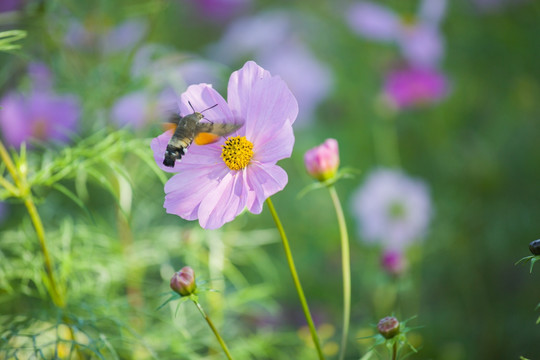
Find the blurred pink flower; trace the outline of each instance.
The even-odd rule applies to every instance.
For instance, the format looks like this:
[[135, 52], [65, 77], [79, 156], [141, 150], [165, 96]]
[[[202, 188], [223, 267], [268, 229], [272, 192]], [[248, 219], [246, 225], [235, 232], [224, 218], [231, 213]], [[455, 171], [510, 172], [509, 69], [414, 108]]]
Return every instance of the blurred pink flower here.
[[366, 1], [357, 2], [350, 6], [346, 16], [350, 27], [360, 35], [372, 40], [397, 43], [404, 57], [412, 64], [416, 66], [436, 66], [444, 54], [444, 42], [439, 29], [439, 25], [446, 9], [446, 0], [423, 0], [419, 8], [416, 21], [405, 20], [391, 10], [379, 4]]
[[260, 64], [273, 73], [279, 73], [295, 95], [298, 100], [300, 115], [295, 127], [306, 125], [312, 120], [317, 105], [326, 98], [332, 89], [333, 79], [331, 70], [326, 64], [319, 60], [301, 39], [301, 18], [284, 11], [269, 11], [250, 17], [246, 17], [235, 20], [226, 31], [220, 41], [211, 48], [211, 53], [215, 58], [230, 64], [246, 58], [253, 58]]
[[447, 79], [443, 73], [432, 68], [420, 68], [408, 67], [391, 71], [386, 75], [383, 92], [385, 99], [389, 101], [392, 106], [401, 109], [435, 103], [446, 97], [449, 91], [449, 87]]
[[399, 171], [387, 169], [378, 169], [371, 173], [360, 188], [353, 194], [353, 211], [358, 220], [359, 230], [362, 239], [367, 242], [380, 242], [384, 248], [400, 251], [425, 234], [431, 217], [431, 202], [428, 189], [423, 181], [411, 179]]
[[264, 200], [284, 188], [288, 180], [286, 172], [275, 163], [279, 160], [290, 157], [294, 143], [292, 125], [298, 113], [298, 106], [295, 98], [281, 78], [274, 76], [250, 60], [242, 68], [231, 75], [228, 86], [228, 102], [208, 84], [191, 85], [181, 96], [179, 104], [181, 115], [193, 113], [188, 101], [197, 109], [205, 109], [218, 103], [218, 106], [205, 112], [205, 118], [214, 122], [223, 122], [243, 124], [241, 128], [224, 138], [213, 144], [199, 146], [192, 143], [187, 154], [172, 168], [164, 167], [163, 162], [165, 149], [173, 133], [167, 132], [152, 140], [151, 146], [158, 166], [168, 172], [181, 172], [172, 177], [165, 186], [166, 196], [164, 206], [167, 212], [177, 215], [187, 220], [198, 219], [201, 226], [207, 229], [215, 229], [232, 220], [246, 208], [251, 212], [257, 214], [261, 212]]
[[384, 270], [391, 275], [396, 276], [402, 275], [408, 266], [407, 261], [402, 252], [390, 249], [389, 250], [385, 250], [382, 256], [381, 261], [381, 265]]
[[338, 143], [335, 139], [327, 139], [324, 143], [307, 151], [304, 156], [304, 160], [307, 171], [311, 176], [320, 181], [324, 181], [333, 177], [338, 169], [340, 160], [339, 158]]

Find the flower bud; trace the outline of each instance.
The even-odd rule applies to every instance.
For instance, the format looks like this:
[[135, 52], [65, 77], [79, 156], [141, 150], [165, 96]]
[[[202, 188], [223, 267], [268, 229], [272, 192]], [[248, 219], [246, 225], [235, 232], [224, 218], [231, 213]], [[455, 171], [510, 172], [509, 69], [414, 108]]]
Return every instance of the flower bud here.
[[399, 332], [400, 324], [398, 320], [394, 317], [385, 317], [378, 322], [377, 328], [380, 334], [384, 336], [386, 339], [390, 339], [397, 335]]
[[324, 143], [307, 151], [304, 157], [305, 165], [308, 173], [317, 180], [322, 181], [328, 180], [334, 176], [339, 166], [339, 159], [338, 142], [334, 139], [327, 139]]
[[399, 276], [406, 270], [407, 266], [407, 261], [403, 255], [400, 251], [392, 250], [386, 250], [383, 254], [381, 260], [381, 265], [385, 271], [391, 275], [395, 276]]
[[540, 255], [540, 239], [532, 241], [529, 245], [529, 248], [532, 254], [535, 255]]
[[192, 268], [188, 266], [184, 267], [173, 275], [170, 282], [170, 286], [172, 290], [183, 296], [187, 296], [195, 292], [196, 289], [195, 276], [194, 272]]

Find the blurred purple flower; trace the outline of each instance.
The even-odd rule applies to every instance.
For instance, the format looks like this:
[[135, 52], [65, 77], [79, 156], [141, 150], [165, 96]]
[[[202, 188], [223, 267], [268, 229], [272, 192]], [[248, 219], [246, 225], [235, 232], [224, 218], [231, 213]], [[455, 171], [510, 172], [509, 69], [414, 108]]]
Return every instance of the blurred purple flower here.
[[298, 106], [295, 98], [282, 80], [260, 67], [250, 60], [243, 68], [231, 74], [228, 87], [228, 103], [208, 84], [191, 85], [181, 96], [179, 105], [181, 114], [188, 114], [194, 112], [188, 104], [189, 100], [195, 109], [205, 109], [218, 103], [218, 106], [205, 112], [205, 118], [231, 123], [244, 124], [241, 128], [216, 143], [202, 146], [192, 144], [187, 155], [171, 169], [163, 165], [164, 152], [173, 133], [167, 132], [152, 140], [151, 146], [156, 161], [159, 167], [169, 172], [181, 172], [170, 179], [165, 186], [166, 196], [164, 206], [167, 212], [177, 215], [187, 220], [199, 219], [200, 226], [207, 229], [215, 229], [232, 220], [246, 208], [253, 213], [260, 214], [265, 199], [284, 188], [288, 180], [287, 174], [276, 162], [291, 155], [294, 142], [292, 127], [298, 113]]
[[351, 28], [360, 35], [372, 40], [388, 42], [396, 42], [400, 48], [403, 55], [410, 63], [416, 66], [436, 66], [444, 54], [444, 42], [439, 29], [439, 25], [444, 15], [446, 7], [446, 0], [423, 0], [418, 11], [417, 20], [412, 22], [401, 18], [393, 11], [381, 5], [365, 1], [354, 3], [348, 10], [346, 17]]
[[443, 73], [431, 68], [422, 68], [408, 67], [390, 71], [386, 76], [383, 90], [385, 99], [389, 101], [392, 106], [401, 109], [427, 104], [431, 104], [437, 102], [446, 97], [449, 91], [449, 87], [447, 79]]
[[399, 171], [387, 169], [379, 169], [372, 172], [367, 178], [364, 183], [353, 195], [353, 210], [358, 220], [359, 232], [363, 240], [370, 243], [379, 242], [386, 248], [400, 251], [416, 240], [420, 239], [426, 232], [431, 216], [431, 202], [428, 189], [423, 181], [411, 179]]
[[224, 21], [229, 19], [236, 15], [237, 15], [244, 11], [248, 8], [252, 1], [250, 0], [191, 0], [192, 3], [197, 6], [198, 11], [205, 17], [209, 18], [213, 21]]
[[0, 3], [0, 13], [5, 12], [15, 11], [20, 9], [24, 4], [22, 0], [1, 0]]
[[101, 23], [93, 26], [88, 26], [76, 20], [71, 20], [64, 38], [64, 43], [68, 46], [77, 50], [91, 52], [98, 51], [104, 54], [112, 54], [130, 50], [143, 39], [147, 31], [147, 25], [145, 21], [137, 19], [130, 19], [110, 29], [104, 28]]
[[112, 121], [121, 127], [125, 126], [129, 126], [135, 129], [140, 129], [152, 122], [156, 122], [165, 118], [167, 114], [177, 110], [176, 97], [172, 90], [168, 89], [157, 96], [145, 91], [136, 91], [125, 95], [116, 101], [111, 110], [110, 116]]
[[52, 75], [49, 68], [44, 63], [38, 62], [31, 62], [28, 67], [28, 74], [31, 80], [33, 90], [48, 91], [52, 88]]
[[333, 81], [331, 72], [327, 65], [317, 59], [307, 46], [299, 39], [297, 19], [283, 11], [272, 11], [251, 17], [236, 20], [227, 30], [219, 43], [212, 47], [211, 51], [214, 57], [228, 63], [233, 63], [248, 57], [254, 58], [257, 62], [274, 73], [279, 73], [297, 97], [300, 110], [299, 117], [296, 126], [306, 125], [313, 116], [316, 107], [331, 91]]
[[22, 142], [27, 142], [31, 139], [46, 141], [51, 141], [68, 142], [70, 138], [70, 134], [76, 131], [77, 127], [77, 123], [80, 111], [78, 100], [73, 95], [58, 95], [51, 92], [34, 91], [26, 96], [12, 92], [7, 94], [4, 98], [0, 100], [0, 127], [4, 138], [7, 144], [18, 148]]

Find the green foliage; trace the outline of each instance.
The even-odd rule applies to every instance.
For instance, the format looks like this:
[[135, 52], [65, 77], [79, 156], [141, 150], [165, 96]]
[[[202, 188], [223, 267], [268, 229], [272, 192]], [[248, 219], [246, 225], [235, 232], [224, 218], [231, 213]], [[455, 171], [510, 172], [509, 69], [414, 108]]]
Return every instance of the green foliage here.
[[19, 40], [25, 38], [27, 34], [26, 31], [20, 30], [9, 30], [0, 32], [0, 51], [9, 51], [16, 50], [21, 48], [21, 44], [14, 44], [14, 42]]
[[[214, 86], [225, 91], [228, 75], [243, 64], [208, 60], [212, 45], [220, 39], [231, 21], [217, 21], [187, 3], [161, 0], [25, 1], [25, 9], [0, 16], [0, 83], [1, 96], [16, 90], [29, 94], [33, 85], [25, 66], [34, 61], [44, 62], [52, 72], [54, 92], [78, 96], [81, 106], [80, 127], [68, 145], [36, 140], [18, 149], [8, 149], [11, 160], [27, 181], [21, 191], [4, 160], [0, 160], [0, 197], [8, 211], [0, 225], [0, 359], [75, 357], [105, 359], [222, 359], [222, 352], [195, 306], [178, 306], [177, 297], [167, 297], [170, 276], [184, 265], [192, 266], [211, 290], [199, 298], [221, 332], [235, 359], [311, 359], [314, 352], [300, 330], [305, 325], [285, 262], [278, 235], [266, 210], [257, 216], [245, 213], [219, 231], [202, 231], [198, 225], [165, 213], [163, 185], [170, 176], [156, 166], [149, 144], [163, 120], [154, 107], [142, 128], [119, 130], [110, 111], [121, 96], [138, 91], [157, 92], [164, 81], [181, 93], [185, 88], [180, 72], [168, 73], [165, 68], [203, 57], [218, 73]], [[312, 191], [332, 184], [310, 182], [303, 165], [303, 151], [329, 137], [339, 139], [341, 164], [361, 170], [353, 179], [345, 170], [336, 178], [352, 178], [339, 184], [350, 233], [353, 280], [351, 338], [366, 330], [366, 324], [389, 313], [419, 315], [428, 330], [412, 331], [398, 343], [414, 358], [455, 359], [540, 358], [536, 328], [530, 310], [539, 297], [538, 274], [531, 271], [539, 256], [527, 256], [516, 263], [530, 263], [531, 276], [510, 265], [524, 251], [520, 239], [538, 238], [538, 186], [540, 155], [538, 150], [540, 85], [538, 2], [531, 1], [482, 13], [469, 2], [451, 2], [441, 29], [446, 43], [446, 56], [440, 67], [451, 78], [451, 94], [438, 104], [391, 114], [381, 107], [380, 93], [385, 72], [399, 62], [398, 48], [392, 45], [375, 43], [357, 36], [348, 28], [340, 8], [321, 0], [306, 2], [256, 2], [250, 12], [261, 13], [278, 8], [292, 14], [302, 28], [293, 39], [305, 41], [320, 61], [327, 63], [333, 75], [333, 91], [304, 126], [295, 124], [295, 146], [292, 158], [279, 162], [288, 173], [287, 188], [272, 198], [287, 231], [303, 285], [318, 327], [333, 325], [333, 330], [321, 341], [327, 349], [339, 342], [342, 300], [340, 257], [337, 227], [327, 193]], [[380, 269], [381, 248], [364, 243], [355, 231], [358, 224], [351, 214], [349, 197], [372, 169], [384, 163], [394, 149], [404, 171], [428, 182], [436, 211], [424, 242], [406, 250], [410, 269], [400, 277], [391, 277]], [[62, 310], [52, 305], [42, 250], [23, 200], [30, 193], [42, 221], [54, 272], [67, 304]], [[108, 32], [124, 21], [143, 18], [147, 23], [147, 34], [128, 50], [105, 53], [99, 45]], [[385, 359], [387, 354], [363, 343], [349, 348], [346, 358]], [[68, 45], [66, 38], [73, 21], [81, 23], [91, 36], [83, 37], [82, 48]], [[417, 2], [384, 1], [380, 1], [402, 14], [414, 14]], [[145, 63], [139, 51], [149, 44], [161, 44], [151, 58], [159, 63]], [[398, 149], [391, 148], [380, 131], [394, 130]], [[139, 74], [134, 76], [134, 62], [140, 62]]]

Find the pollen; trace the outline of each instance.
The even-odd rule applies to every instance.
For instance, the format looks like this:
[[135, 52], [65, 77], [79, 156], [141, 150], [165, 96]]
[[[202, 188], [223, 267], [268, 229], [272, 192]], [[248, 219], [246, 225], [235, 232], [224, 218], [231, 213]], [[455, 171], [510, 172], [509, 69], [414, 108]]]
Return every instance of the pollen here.
[[250, 161], [253, 156], [253, 144], [243, 136], [235, 136], [227, 139], [225, 143], [222, 147], [222, 152], [221, 157], [227, 166], [232, 170], [240, 170], [244, 168], [248, 165]]

